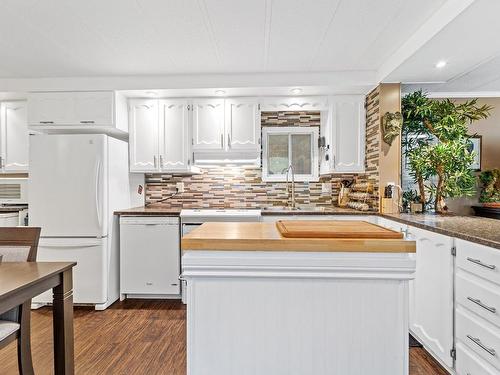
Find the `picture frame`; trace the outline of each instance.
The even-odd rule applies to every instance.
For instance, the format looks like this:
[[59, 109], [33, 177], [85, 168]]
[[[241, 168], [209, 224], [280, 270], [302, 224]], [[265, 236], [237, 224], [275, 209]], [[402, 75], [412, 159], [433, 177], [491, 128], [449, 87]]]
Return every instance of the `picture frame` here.
[[482, 146], [482, 136], [480, 135], [475, 135], [470, 137], [470, 147], [469, 151], [471, 151], [475, 153], [474, 158], [474, 160], [470, 167], [473, 171], [481, 171]]

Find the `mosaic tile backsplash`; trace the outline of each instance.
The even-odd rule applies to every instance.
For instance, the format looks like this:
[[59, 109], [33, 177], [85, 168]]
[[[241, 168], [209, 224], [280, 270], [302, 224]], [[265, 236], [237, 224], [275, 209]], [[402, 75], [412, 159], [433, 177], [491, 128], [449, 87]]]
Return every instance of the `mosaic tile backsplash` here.
[[[261, 182], [261, 167], [246, 166], [228, 167], [222, 166], [217, 167], [202, 168], [202, 174], [189, 176], [170, 174], [146, 174], [146, 203], [152, 203], [163, 199], [175, 193], [177, 182], [184, 182], [185, 190], [182, 194], [178, 194], [162, 203], [165, 207], [200, 208], [262, 208], [276, 206], [286, 206], [288, 199], [285, 182]], [[367, 127], [367, 156], [367, 173], [361, 174], [337, 174], [330, 176], [322, 177], [319, 182], [296, 182], [295, 188], [297, 205], [304, 208], [323, 207], [328, 208], [336, 205], [341, 181], [345, 179], [354, 179], [358, 182], [371, 182], [378, 190], [378, 158], [374, 158], [373, 154], [378, 154], [378, 143], [375, 139], [379, 128], [370, 122]], [[320, 112], [261, 112], [261, 118], [262, 126], [320, 126]], [[322, 193], [322, 182], [331, 185], [331, 193]], [[373, 210], [378, 210], [377, 199], [371, 198], [369, 203]], [[370, 105], [378, 104], [378, 101], [370, 101]]]

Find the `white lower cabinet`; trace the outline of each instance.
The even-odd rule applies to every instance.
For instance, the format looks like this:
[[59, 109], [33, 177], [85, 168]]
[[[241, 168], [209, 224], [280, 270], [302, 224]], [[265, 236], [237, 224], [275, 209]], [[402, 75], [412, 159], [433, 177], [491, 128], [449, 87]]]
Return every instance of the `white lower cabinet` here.
[[[457, 239], [456, 244], [456, 331], [457, 353], [456, 369], [458, 374], [462, 375], [489, 374], [500, 374], [500, 251], [479, 244]], [[459, 347], [464, 353], [458, 352]]]
[[[416, 266], [416, 279], [410, 282], [409, 298], [410, 302], [409, 328], [412, 335], [418, 339], [431, 354], [451, 373], [462, 375], [485, 375], [500, 374], [500, 251], [483, 245], [438, 234], [428, 230], [407, 226], [385, 218], [378, 217], [378, 223], [383, 226], [408, 233], [407, 238], [417, 241]], [[454, 347], [456, 358], [455, 362], [450, 351]], [[455, 249], [456, 259], [451, 251]]]
[[498, 375], [498, 370], [494, 368], [486, 363], [465, 345], [459, 342], [456, 347], [456, 353], [457, 358], [456, 363], [456, 371], [457, 375]]
[[120, 217], [120, 295], [150, 296], [157, 295], [171, 295], [178, 296], [180, 292], [180, 284], [179, 280], [180, 270], [180, 240], [179, 217], [128, 217]]
[[408, 239], [415, 240], [417, 244], [416, 265], [416, 276], [410, 286], [410, 331], [424, 346], [428, 350], [443, 364], [449, 368], [453, 368], [453, 358], [450, 352], [454, 346], [453, 323], [454, 299], [453, 291], [454, 263], [452, 252], [453, 244], [453, 238], [418, 228], [408, 227]]

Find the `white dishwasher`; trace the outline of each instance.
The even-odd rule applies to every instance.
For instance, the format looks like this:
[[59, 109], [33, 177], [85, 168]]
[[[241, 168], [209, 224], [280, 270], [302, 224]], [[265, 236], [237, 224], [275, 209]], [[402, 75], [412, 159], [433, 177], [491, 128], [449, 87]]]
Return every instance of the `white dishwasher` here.
[[178, 217], [153, 216], [121, 216], [120, 221], [120, 290], [121, 298], [180, 298], [180, 229]]

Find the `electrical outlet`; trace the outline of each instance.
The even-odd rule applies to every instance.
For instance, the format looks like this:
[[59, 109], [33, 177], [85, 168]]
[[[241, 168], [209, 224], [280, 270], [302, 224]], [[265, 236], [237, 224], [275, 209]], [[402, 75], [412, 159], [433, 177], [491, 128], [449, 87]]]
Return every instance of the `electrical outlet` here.
[[183, 193], [184, 191], [184, 182], [177, 182], [176, 185], [177, 190], [179, 193]]

